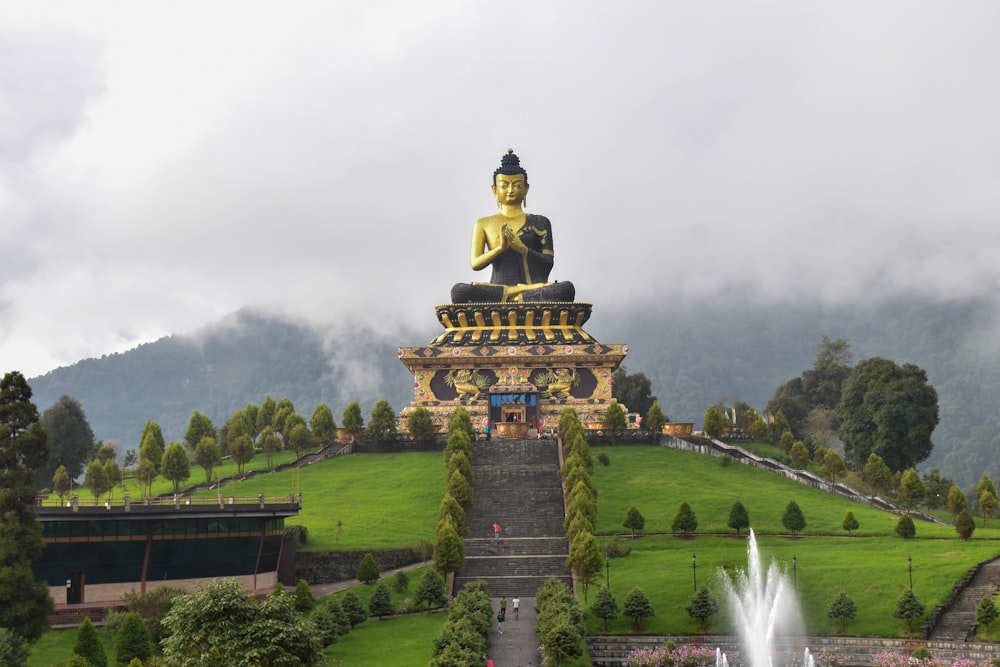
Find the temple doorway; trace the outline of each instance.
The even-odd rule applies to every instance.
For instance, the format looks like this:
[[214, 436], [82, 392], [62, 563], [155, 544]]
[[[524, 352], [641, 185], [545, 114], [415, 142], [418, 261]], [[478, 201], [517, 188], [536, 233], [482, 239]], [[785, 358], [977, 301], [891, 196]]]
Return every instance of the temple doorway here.
[[489, 428], [491, 433], [495, 433], [501, 438], [511, 439], [528, 437], [531, 431], [537, 431], [538, 423], [538, 391], [533, 385], [519, 386], [490, 387]]

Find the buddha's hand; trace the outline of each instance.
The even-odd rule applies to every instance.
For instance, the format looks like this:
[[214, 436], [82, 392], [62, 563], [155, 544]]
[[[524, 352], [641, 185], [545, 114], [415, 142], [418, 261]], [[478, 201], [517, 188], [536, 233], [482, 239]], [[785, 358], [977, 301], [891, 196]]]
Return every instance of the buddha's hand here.
[[528, 249], [521, 240], [517, 234], [508, 228], [507, 227], [504, 231], [505, 246], [509, 247], [519, 254], [524, 255], [528, 252]]

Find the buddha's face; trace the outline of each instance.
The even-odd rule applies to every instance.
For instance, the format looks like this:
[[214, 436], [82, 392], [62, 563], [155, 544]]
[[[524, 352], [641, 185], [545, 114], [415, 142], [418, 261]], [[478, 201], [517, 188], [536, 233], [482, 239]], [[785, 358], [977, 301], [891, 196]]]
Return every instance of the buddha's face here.
[[520, 206], [523, 202], [526, 196], [529, 187], [523, 174], [510, 175], [498, 174], [495, 178], [495, 182], [491, 189], [500, 204], [515, 206]]

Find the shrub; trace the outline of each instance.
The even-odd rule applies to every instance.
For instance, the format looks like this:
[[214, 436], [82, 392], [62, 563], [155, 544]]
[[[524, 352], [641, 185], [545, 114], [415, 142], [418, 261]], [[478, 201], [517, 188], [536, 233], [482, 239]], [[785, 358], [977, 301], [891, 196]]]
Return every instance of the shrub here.
[[910, 517], [906, 515], [903, 515], [896, 524], [895, 531], [898, 536], [904, 539], [909, 539], [915, 537], [916, 533], [916, 529], [914, 523]]
[[304, 525], [290, 524], [285, 524], [284, 530], [285, 538], [294, 539], [297, 546], [302, 546], [306, 544], [308, 539], [308, 527]]
[[402, 593], [407, 590], [410, 582], [409, 574], [404, 570], [400, 570], [393, 576], [393, 584], [394, 590], [398, 593]]
[[380, 571], [372, 553], [368, 552], [362, 559], [359, 565], [356, 578], [363, 583], [369, 584], [377, 581], [380, 577]]
[[622, 542], [619, 538], [615, 537], [607, 542], [604, 547], [604, 553], [609, 558], [616, 558], [627, 557], [631, 552], [631, 547], [627, 544]]
[[96, 631], [95, 627], [89, 617], [85, 617], [78, 631], [73, 653], [85, 659], [94, 667], [107, 667], [107, 658]]
[[127, 612], [124, 616], [120, 627], [116, 635], [116, 658], [119, 663], [128, 663], [135, 659], [146, 661], [152, 653], [151, 644], [151, 636], [149, 630], [138, 613], [134, 612]]
[[299, 579], [293, 593], [295, 609], [300, 612], [310, 612], [315, 606], [316, 602], [308, 583], [303, 579]]
[[601, 465], [606, 466], [610, 466], [610, 458], [606, 453], [602, 452], [598, 456], [598, 461]]

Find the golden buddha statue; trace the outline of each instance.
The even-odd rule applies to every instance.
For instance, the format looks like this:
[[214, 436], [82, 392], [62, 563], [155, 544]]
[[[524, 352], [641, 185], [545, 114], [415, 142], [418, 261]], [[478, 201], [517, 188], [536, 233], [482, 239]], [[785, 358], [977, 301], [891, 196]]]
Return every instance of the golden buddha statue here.
[[511, 148], [503, 157], [499, 168], [494, 172], [492, 190], [499, 209], [498, 213], [477, 220], [473, 229], [471, 253], [471, 266], [476, 272], [492, 265], [491, 282], [458, 283], [453, 287], [451, 293], [452, 303], [545, 302], [573, 302], [576, 288], [569, 282], [547, 282], [554, 258], [551, 224], [544, 216], [525, 213], [524, 206], [529, 187], [526, 172]]

